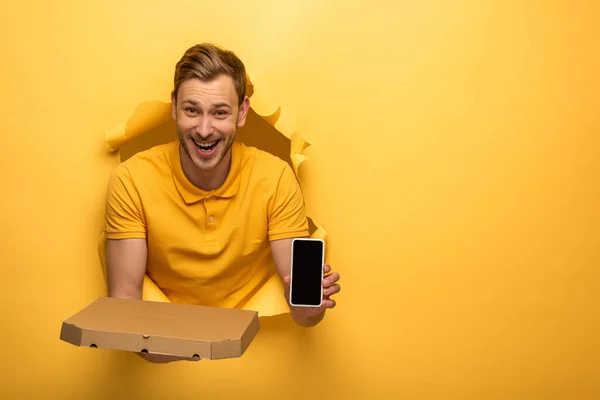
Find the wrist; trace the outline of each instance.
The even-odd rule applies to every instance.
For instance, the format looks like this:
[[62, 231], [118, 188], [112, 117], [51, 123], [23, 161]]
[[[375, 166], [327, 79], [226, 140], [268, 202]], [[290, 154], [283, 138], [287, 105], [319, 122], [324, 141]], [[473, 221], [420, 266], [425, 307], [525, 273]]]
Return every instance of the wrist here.
[[309, 316], [303, 315], [303, 310], [300, 310], [296, 307], [291, 306], [290, 308], [292, 319], [299, 325], [305, 327], [312, 327], [318, 324], [324, 318], [325, 310], [323, 310], [318, 314], [313, 316]]

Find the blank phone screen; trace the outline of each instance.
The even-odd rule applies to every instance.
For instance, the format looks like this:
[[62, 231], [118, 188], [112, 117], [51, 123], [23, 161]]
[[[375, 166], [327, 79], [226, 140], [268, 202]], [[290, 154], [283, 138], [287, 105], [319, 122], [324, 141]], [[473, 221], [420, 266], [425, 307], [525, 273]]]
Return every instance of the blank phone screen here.
[[323, 247], [323, 242], [318, 240], [294, 240], [293, 251], [291, 285], [291, 302], [298, 305], [317, 306], [320, 304], [322, 297], [322, 287]]

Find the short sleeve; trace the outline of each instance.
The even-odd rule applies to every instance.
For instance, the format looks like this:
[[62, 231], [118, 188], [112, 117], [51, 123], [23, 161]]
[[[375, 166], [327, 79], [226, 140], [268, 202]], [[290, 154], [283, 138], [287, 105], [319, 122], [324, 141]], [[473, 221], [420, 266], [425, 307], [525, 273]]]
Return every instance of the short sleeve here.
[[283, 169], [274, 196], [274, 200], [269, 214], [268, 229], [268, 236], [270, 241], [296, 237], [304, 237], [309, 235], [308, 222], [306, 216], [304, 199], [298, 182], [291, 168], [286, 164]]
[[121, 163], [110, 176], [107, 189], [105, 219], [105, 231], [107, 239], [146, 238], [146, 225], [142, 210], [142, 204], [138, 193], [134, 185], [130, 174], [127, 168]]

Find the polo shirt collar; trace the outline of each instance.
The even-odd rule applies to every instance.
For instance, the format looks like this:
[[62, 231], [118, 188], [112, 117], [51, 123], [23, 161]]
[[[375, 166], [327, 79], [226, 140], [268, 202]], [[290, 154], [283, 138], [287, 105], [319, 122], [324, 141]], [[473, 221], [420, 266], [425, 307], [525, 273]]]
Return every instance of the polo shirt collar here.
[[177, 140], [173, 145], [171, 151], [170, 158], [175, 184], [179, 192], [187, 204], [198, 202], [209, 196], [228, 198], [232, 197], [237, 193], [240, 183], [244, 152], [244, 145], [234, 140], [231, 150], [231, 163], [229, 172], [225, 181], [221, 187], [211, 191], [202, 190], [191, 183], [183, 171], [181, 164], [180, 151], [180, 144]]

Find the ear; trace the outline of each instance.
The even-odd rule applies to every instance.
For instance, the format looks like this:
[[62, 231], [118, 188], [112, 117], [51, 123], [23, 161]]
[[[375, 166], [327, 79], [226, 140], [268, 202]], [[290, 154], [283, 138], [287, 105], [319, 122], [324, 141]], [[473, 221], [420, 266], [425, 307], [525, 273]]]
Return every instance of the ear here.
[[250, 101], [249, 97], [246, 96], [243, 101], [239, 108], [238, 121], [237, 126], [241, 128], [245, 123], [246, 119], [250, 106]]
[[171, 104], [172, 112], [172, 117], [175, 121], [176, 119], [176, 110], [177, 108], [175, 96], [175, 92], [173, 90], [171, 93], [171, 98], [172, 106]]

